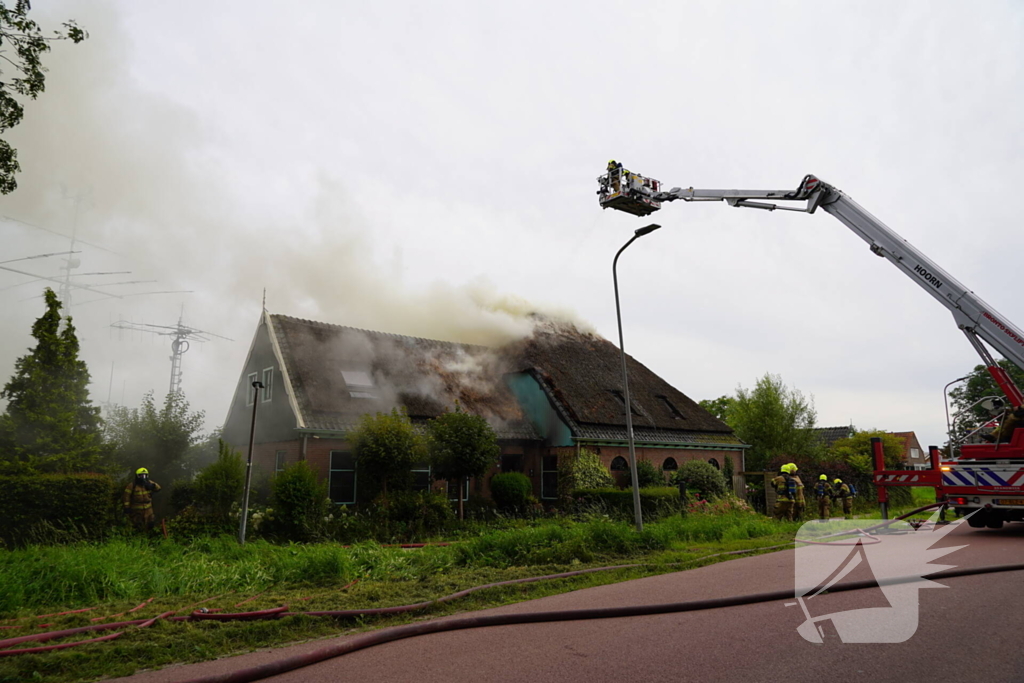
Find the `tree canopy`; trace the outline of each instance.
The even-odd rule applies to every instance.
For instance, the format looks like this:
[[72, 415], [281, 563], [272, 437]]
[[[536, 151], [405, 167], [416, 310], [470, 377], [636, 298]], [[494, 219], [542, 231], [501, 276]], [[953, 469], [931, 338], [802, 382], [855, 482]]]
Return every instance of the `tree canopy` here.
[[[444, 413], [428, 422], [428, 444], [435, 477], [453, 482], [460, 483], [470, 478], [482, 476], [498, 459], [500, 451], [495, 432], [482, 416], [457, 411]], [[458, 495], [460, 520], [463, 516], [463, 495]]]
[[777, 456], [799, 456], [816, 458], [819, 450], [813, 431], [816, 415], [812, 400], [805, 399], [799, 390], [787, 387], [779, 375], [765, 374], [750, 391], [738, 386], [736, 395], [729, 405], [726, 420], [737, 436], [751, 446], [746, 456], [747, 469], [760, 471]]
[[706, 399], [698, 402], [699, 406], [721, 420], [726, 421], [728, 416], [728, 412], [735, 398], [725, 395], [714, 399]]
[[[31, 6], [29, 0], [17, 0], [11, 8], [8, 2], [0, 0], [0, 54], [3, 58], [0, 62], [0, 134], [22, 122], [25, 108], [16, 96], [35, 100], [45, 89], [45, 74], [47, 70], [42, 64], [41, 55], [50, 50], [50, 43], [54, 41], [69, 40], [76, 44], [86, 39], [89, 35], [72, 20], [62, 24], [64, 30], [54, 30], [50, 36], [45, 35], [38, 23], [28, 17]], [[18, 187], [14, 175], [20, 171], [16, 150], [7, 142], [0, 139], [0, 194], [9, 194]]]
[[[996, 396], [1005, 399], [1004, 395], [984, 365], [977, 365], [967, 376], [967, 380], [950, 389], [951, 414], [964, 413], [964, 417], [957, 421], [950, 436], [957, 443], [972, 430], [990, 419], [989, 414], [983, 407], [973, 405], [985, 397]], [[1024, 372], [1009, 360], [1003, 359], [997, 362], [1007, 372], [1018, 387], [1024, 389]]]
[[407, 415], [395, 409], [390, 413], [367, 414], [362, 417], [357, 428], [349, 434], [348, 439], [356, 460], [363, 489], [379, 484], [382, 494], [387, 495], [389, 484], [394, 491], [409, 488], [412, 477], [411, 470], [414, 465], [425, 460], [427, 452], [423, 439], [414, 429]]
[[903, 459], [905, 447], [903, 438], [878, 430], [855, 431], [854, 436], [837, 440], [829, 450], [829, 457], [845, 462], [850, 465], [852, 469], [863, 474], [871, 474], [874, 470], [874, 458], [871, 443], [872, 437], [880, 437], [882, 440], [886, 469], [899, 469]]
[[8, 402], [6, 411], [0, 418], [0, 460], [10, 472], [51, 472], [68, 473], [92, 470], [98, 465], [104, 452], [101, 435], [101, 421], [98, 407], [92, 407], [88, 392], [90, 377], [85, 362], [78, 359], [79, 343], [70, 317], [61, 318], [61, 304], [53, 290], [46, 288], [44, 295], [46, 311], [32, 326], [32, 335], [38, 343], [29, 353], [16, 361], [15, 374], [0, 393]]
[[105, 433], [111, 452], [112, 463], [115, 467], [132, 471], [139, 467], [145, 467], [150, 470], [150, 477], [158, 482], [162, 477], [167, 483], [190, 474], [187, 457], [194, 446], [200, 441], [205, 415], [203, 411], [192, 412], [184, 394], [179, 391], [167, 394], [161, 407], [157, 406], [152, 392], [145, 394], [140, 408], [115, 407], [107, 417]]

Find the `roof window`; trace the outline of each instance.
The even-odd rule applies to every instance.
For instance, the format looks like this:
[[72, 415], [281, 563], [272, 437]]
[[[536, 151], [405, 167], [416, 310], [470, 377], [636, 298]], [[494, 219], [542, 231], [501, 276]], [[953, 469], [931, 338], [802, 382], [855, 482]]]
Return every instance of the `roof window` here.
[[669, 400], [667, 396], [660, 395], [656, 398], [667, 408], [672, 415], [674, 419], [684, 419], [684, 416], [673, 403]]
[[[612, 395], [616, 398], [620, 405], [624, 408], [625, 406], [625, 402], [624, 397], [622, 392], [618, 390], [609, 390]], [[640, 414], [631, 400], [631, 413], [634, 415], [639, 416]]]
[[357, 370], [342, 370], [341, 372], [346, 385], [349, 387], [363, 387], [370, 388], [374, 387], [373, 381], [368, 372]]

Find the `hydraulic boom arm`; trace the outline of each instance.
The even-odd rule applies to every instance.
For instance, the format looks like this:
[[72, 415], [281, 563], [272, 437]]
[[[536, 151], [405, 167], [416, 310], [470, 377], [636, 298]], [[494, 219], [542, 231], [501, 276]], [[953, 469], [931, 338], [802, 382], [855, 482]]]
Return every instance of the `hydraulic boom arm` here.
[[[903, 272], [951, 312], [956, 323], [982, 358], [993, 377], [1016, 408], [1024, 404], [1024, 396], [979, 340], [983, 340], [1024, 371], [1024, 333], [889, 227], [868, 212], [841, 191], [811, 175], [807, 175], [795, 191], [704, 190], [674, 188], [666, 192], [652, 193], [654, 202], [682, 201], [724, 201], [735, 207], [757, 208], [772, 211], [777, 209], [813, 213], [819, 207], [839, 220], [867, 243], [873, 253], [886, 259]], [[803, 206], [785, 206], [774, 202], [804, 202]]]

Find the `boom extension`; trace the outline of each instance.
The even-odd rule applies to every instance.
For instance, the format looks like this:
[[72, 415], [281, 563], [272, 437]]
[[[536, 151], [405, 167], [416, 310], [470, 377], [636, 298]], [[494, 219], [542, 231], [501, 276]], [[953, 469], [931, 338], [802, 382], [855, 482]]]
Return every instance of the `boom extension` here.
[[[1008, 376], [995, 362], [982, 340], [1024, 371], [1024, 333], [898, 234], [838, 189], [812, 175], [806, 175], [796, 190], [759, 191], [755, 190], [679, 189], [649, 193], [647, 208], [652, 212], [660, 207], [660, 203], [681, 200], [688, 202], [707, 201], [724, 201], [734, 207], [754, 208], [772, 211], [776, 209], [812, 213], [819, 208], [832, 215], [865, 241], [873, 253], [888, 260], [951, 312], [957, 325], [966, 335], [1013, 406], [1020, 407], [1024, 402], [1024, 395]], [[802, 207], [781, 205], [777, 202], [805, 202]], [[602, 207], [619, 208], [610, 202], [606, 204], [602, 194]]]

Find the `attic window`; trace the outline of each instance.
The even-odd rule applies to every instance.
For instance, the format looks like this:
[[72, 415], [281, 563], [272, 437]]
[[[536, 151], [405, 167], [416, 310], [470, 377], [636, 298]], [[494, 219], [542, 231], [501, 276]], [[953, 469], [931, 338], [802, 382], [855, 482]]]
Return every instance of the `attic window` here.
[[684, 416], [672, 402], [666, 396], [660, 395], [656, 398], [667, 408], [672, 415], [674, 419], [684, 419]]
[[[622, 392], [618, 390], [609, 390], [612, 395], [616, 398], [619, 403], [624, 409], [625, 405], [624, 397]], [[631, 414], [638, 416], [641, 415], [633, 405], [631, 400]]]
[[358, 391], [350, 391], [350, 397], [357, 398], [375, 398], [375, 394], [370, 392]]
[[373, 380], [367, 372], [359, 370], [342, 370], [341, 372], [345, 382], [348, 387], [361, 387], [370, 388], [374, 387]]

